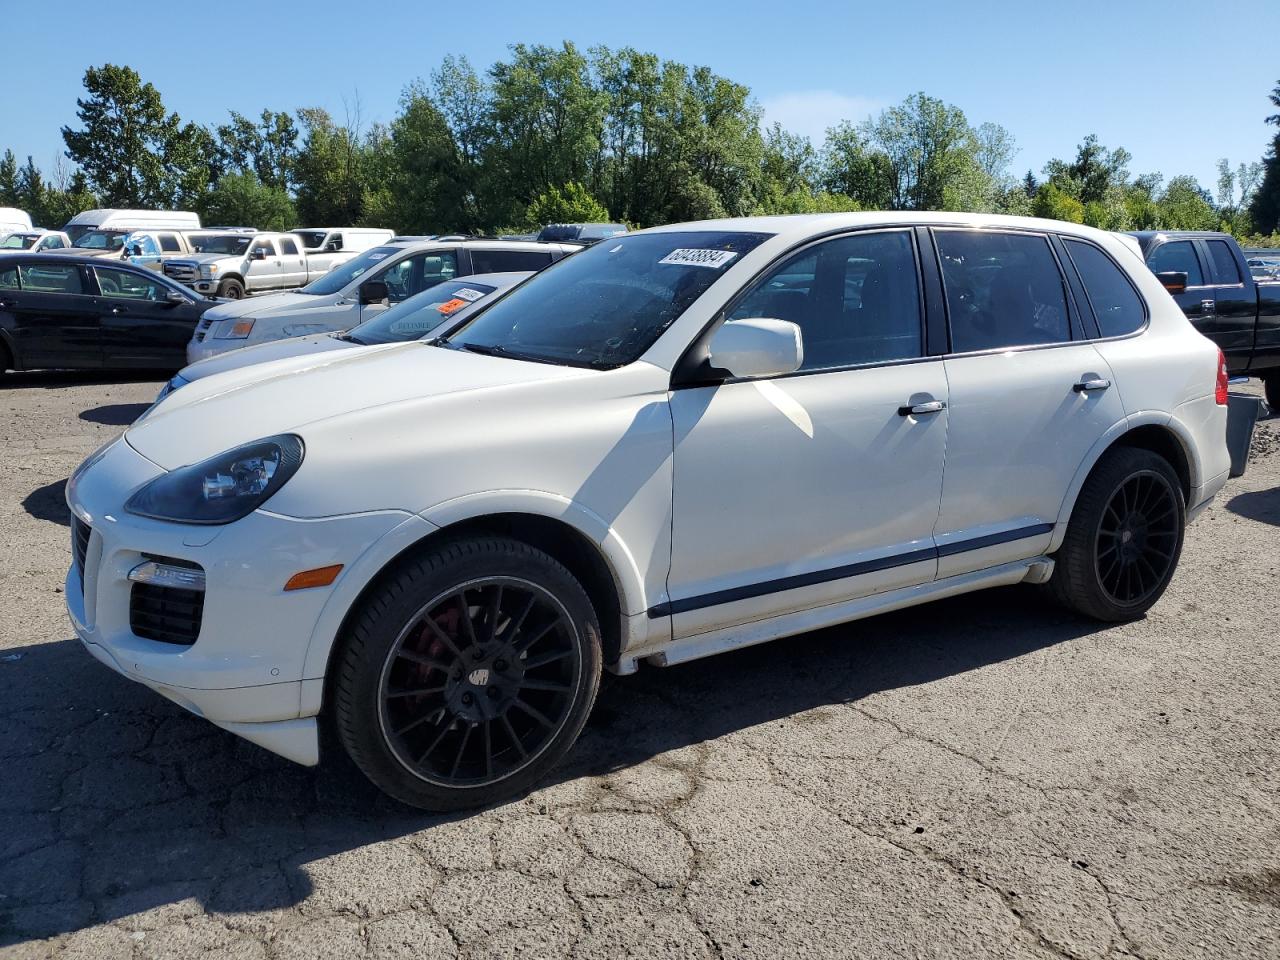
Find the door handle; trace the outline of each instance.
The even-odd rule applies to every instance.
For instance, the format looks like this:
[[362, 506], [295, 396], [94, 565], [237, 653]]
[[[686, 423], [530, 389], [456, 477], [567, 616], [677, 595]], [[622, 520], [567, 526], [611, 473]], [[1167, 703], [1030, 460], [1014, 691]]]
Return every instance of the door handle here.
[[1214, 316], [1216, 313], [1216, 301], [1212, 299], [1205, 299], [1201, 301], [1202, 314], [1205, 316]]
[[933, 400], [933, 401], [924, 402], [911, 405], [900, 406], [897, 413], [901, 416], [919, 415], [937, 413], [945, 409], [946, 403], [942, 401]]
[[122, 309], [118, 306], [112, 306], [109, 312], [113, 315], [118, 315], [122, 313]]
[[1094, 379], [1085, 379], [1073, 385], [1073, 390], [1078, 393], [1097, 391], [1103, 391], [1109, 388], [1112, 382], [1109, 379], [1098, 378]]

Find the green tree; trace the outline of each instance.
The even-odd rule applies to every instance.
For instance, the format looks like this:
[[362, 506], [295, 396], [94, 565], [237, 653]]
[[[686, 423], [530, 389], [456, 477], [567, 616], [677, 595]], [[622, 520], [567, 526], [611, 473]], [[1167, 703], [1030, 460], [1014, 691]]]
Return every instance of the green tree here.
[[1084, 223], [1085, 207], [1076, 197], [1071, 195], [1052, 182], [1048, 182], [1041, 185], [1032, 206], [1033, 215], [1042, 218], [1053, 219], [1076, 223]]
[[609, 219], [608, 210], [580, 183], [570, 181], [562, 187], [552, 187], [534, 199], [527, 209], [526, 225], [536, 227], [554, 223], [605, 222]]
[[1192, 176], [1179, 176], [1171, 179], [1163, 194], [1157, 202], [1160, 228], [1173, 230], [1211, 230], [1217, 227], [1217, 217], [1207, 194]]
[[1248, 164], [1242, 162], [1233, 170], [1225, 157], [1217, 163], [1218, 174], [1216, 204], [1222, 229], [1237, 235], [1246, 235], [1252, 230], [1252, 220], [1249, 214], [1249, 208], [1262, 176], [1263, 164], [1259, 162]]
[[[1264, 168], [1262, 180], [1250, 205], [1250, 212], [1255, 232], [1262, 234], [1280, 233], [1280, 130], [1278, 130], [1262, 162]], [[1280, 109], [1280, 82], [1270, 92], [1269, 99], [1273, 106]], [[1280, 112], [1266, 118], [1266, 122], [1280, 127]]]
[[820, 181], [822, 188], [831, 193], [849, 197], [865, 209], [892, 209], [896, 192], [896, 174], [890, 159], [884, 152], [874, 149], [861, 129], [847, 120], [827, 130], [826, 140], [820, 155]]
[[934, 210], [946, 207], [946, 186], [958, 177], [972, 177], [972, 165], [976, 150], [975, 137], [962, 110], [920, 92], [907, 97], [902, 104], [885, 110], [876, 118], [863, 125], [863, 133], [888, 157], [894, 173], [893, 207], [897, 209]]
[[7, 149], [0, 161], [0, 206], [17, 206], [19, 202], [18, 179], [18, 166], [16, 158], [11, 149]]
[[1095, 202], [1105, 202], [1109, 191], [1124, 187], [1128, 182], [1128, 164], [1132, 156], [1122, 148], [1109, 150], [1100, 144], [1096, 135], [1090, 134], [1077, 148], [1077, 154], [1074, 161], [1050, 160], [1043, 169], [1047, 179], [1060, 189], [1084, 204]]
[[298, 149], [298, 130], [291, 114], [264, 109], [258, 122], [253, 121], [235, 111], [231, 111], [231, 122], [217, 127], [217, 147], [220, 165], [227, 170], [253, 172], [259, 182], [267, 186], [287, 190], [294, 183], [294, 166]]
[[200, 211], [203, 220], [210, 223], [234, 225], [247, 225], [270, 231], [285, 231], [297, 225], [297, 214], [292, 200], [284, 189], [278, 186], [263, 184], [252, 171], [226, 173], [221, 176], [203, 201]]
[[18, 173], [17, 182], [17, 206], [31, 213], [36, 222], [40, 222], [39, 215], [45, 208], [47, 191], [42, 174], [35, 165], [32, 157], [28, 156], [26, 162]]
[[304, 108], [298, 111], [304, 141], [295, 162], [296, 202], [299, 218], [308, 226], [349, 226], [360, 222], [367, 188], [365, 177], [366, 153], [358, 128], [358, 121], [338, 126], [326, 110], [316, 108]]
[[77, 115], [83, 129], [61, 128], [67, 156], [85, 172], [89, 184], [109, 206], [164, 207], [173, 199], [166, 183], [165, 158], [177, 119], [166, 114], [159, 91], [150, 83], [143, 84], [138, 73], [127, 67], [106, 64], [99, 68], [88, 68], [83, 79], [88, 96], [77, 100]]

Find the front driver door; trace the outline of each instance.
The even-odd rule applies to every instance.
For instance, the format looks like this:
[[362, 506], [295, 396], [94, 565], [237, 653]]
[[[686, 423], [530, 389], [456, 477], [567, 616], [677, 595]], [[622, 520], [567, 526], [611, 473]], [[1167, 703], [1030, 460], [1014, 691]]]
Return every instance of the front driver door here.
[[771, 270], [728, 310], [730, 318], [771, 317], [800, 325], [806, 360], [797, 375], [673, 390], [670, 400], [675, 429], [672, 554], [667, 603], [654, 612], [671, 614], [674, 636], [684, 637], [819, 605], [932, 581], [937, 567], [932, 532], [938, 516], [947, 430], [947, 387], [942, 360], [925, 356], [922, 299], [912, 230], [889, 230], [851, 234], [810, 245]]
[[95, 266], [93, 270], [100, 294], [95, 299], [101, 319], [103, 365], [109, 368], [123, 367], [177, 369], [185, 365], [186, 346], [208, 301], [195, 302], [185, 293], [183, 303], [170, 302], [167, 297], [173, 288], [151, 271]]

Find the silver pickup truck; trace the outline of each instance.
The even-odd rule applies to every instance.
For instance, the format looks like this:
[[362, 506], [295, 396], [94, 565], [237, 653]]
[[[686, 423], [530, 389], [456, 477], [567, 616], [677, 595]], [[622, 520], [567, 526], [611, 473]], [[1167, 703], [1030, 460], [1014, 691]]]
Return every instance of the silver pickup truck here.
[[311, 261], [298, 236], [290, 233], [227, 233], [196, 235], [190, 238], [195, 251], [192, 256], [165, 260], [163, 268], [166, 275], [202, 293], [228, 299], [240, 299], [248, 294], [294, 289], [305, 285], [334, 266], [334, 259], [328, 256]]

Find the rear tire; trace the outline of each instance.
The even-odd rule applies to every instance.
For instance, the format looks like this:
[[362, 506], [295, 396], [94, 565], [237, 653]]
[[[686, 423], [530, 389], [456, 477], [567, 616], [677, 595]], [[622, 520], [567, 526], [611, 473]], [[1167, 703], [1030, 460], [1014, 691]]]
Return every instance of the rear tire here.
[[479, 538], [442, 543], [405, 563], [374, 591], [352, 620], [333, 665], [333, 703], [337, 730], [348, 755], [376, 786], [399, 801], [428, 810], [449, 811], [483, 806], [517, 797], [532, 788], [569, 750], [582, 730], [598, 692], [602, 660], [599, 623], [588, 596], [570, 572], [550, 556], [522, 542], [500, 538]]
[[1268, 372], [1263, 379], [1265, 391], [1265, 398], [1268, 406], [1274, 414], [1280, 415], [1280, 370]]
[[1087, 479], [1077, 499], [1063, 544], [1055, 554], [1055, 569], [1048, 585], [1050, 593], [1063, 605], [1086, 616], [1109, 622], [1122, 622], [1142, 617], [1160, 598], [1175, 572], [1182, 548], [1186, 516], [1185, 499], [1178, 476], [1167, 460], [1148, 450], [1120, 447], [1106, 451]]
[[236, 300], [243, 299], [245, 295], [245, 290], [243, 285], [240, 281], [233, 279], [225, 279], [219, 285], [217, 291], [217, 296], [221, 298]]

